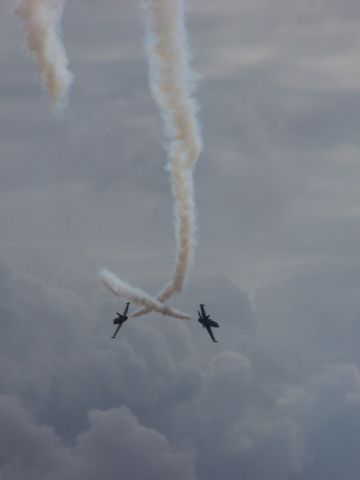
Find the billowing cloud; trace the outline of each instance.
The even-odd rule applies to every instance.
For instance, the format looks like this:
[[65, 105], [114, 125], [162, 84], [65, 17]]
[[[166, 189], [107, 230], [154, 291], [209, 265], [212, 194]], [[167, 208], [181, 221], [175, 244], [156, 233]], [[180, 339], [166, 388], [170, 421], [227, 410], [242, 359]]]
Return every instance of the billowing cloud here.
[[[279, 410], [270, 393], [273, 379], [269, 378], [265, 386], [250, 357], [234, 350], [221, 353], [211, 352], [207, 362], [200, 361], [198, 355], [209, 342], [194, 348], [187, 326], [174, 320], [159, 319], [155, 322], [132, 319], [124, 327], [118, 343], [111, 340], [111, 319], [113, 299], [99, 304], [95, 317], [81, 298], [50, 285], [1, 267], [1, 297], [11, 299], [2, 317], [2, 329], [8, 345], [3, 351], [0, 372], [5, 390], [20, 402], [33, 428], [42, 437], [51, 436], [52, 444], [48, 471], [35, 459], [36, 468], [50, 476], [55, 464], [51, 458], [65, 457], [63, 471], [72, 478], [97, 478], [102, 470], [110, 475], [118, 468], [122, 450], [124, 457], [121, 463], [130, 476], [146, 478], [166, 478], [170, 475], [181, 478], [216, 478], [219, 474], [230, 479], [249, 461], [249, 471], [255, 472], [252, 460], [247, 459], [261, 451], [265, 464], [268, 448], [278, 442], [280, 452], [282, 443], [289, 448], [288, 458], [273, 467], [274, 473], [291, 472], [301, 468], [304, 453], [301, 431], [294, 416], [289, 418], [288, 407]], [[247, 435], [252, 438], [253, 449], [239, 452], [242, 439], [231, 441], [240, 435], [237, 425], [246, 424]], [[22, 353], [16, 355], [10, 343], [11, 338], [15, 339]], [[15, 375], [11, 382], [8, 367]], [[284, 387], [277, 387], [279, 397]], [[225, 468], [231, 462], [233, 469]], [[212, 287], [219, 288], [219, 281]], [[95, 292], [100, 288], [94, 283]]]
[[31, 480], [58, 480], [66, 478], [74, 466], [74, 458], [49, 426], [39, 425], [33, 417], [27, 413], [17, 398], [3, 394], [0, 397], [0, 417], [2, 428], [2, 433], [0, 441], [0, 475], [3, 480], [20, 480], [24, 478]]
[[[303, 369], [285, 349], [275, 352], [269, 330], [263, 329], [264, 312], [260, 318], [259, 331], [248, 328], [247, 322], [221, 322], [219, 349], [214, 349], [197, 324], [152, 317], [145, 322], [140, 319], [129, 319], [116, 342], [111, 340], [111, 320], [116, 301], [110, 296], [105, 298], [96, 281], [87, 282], [92, 269], [77, 267], [77, 294], [67, 292], [63, 286], [74, 282], [62, 264], [60, 277], [54, 271], [59, 268], [54, 264], [47, 273], [47, 284], [4, 266], [0, 269], [1, 324], [2, 328], [0, 373], [3, 390], [0, 405], [9, 431], [4, 449], [7, 453], [0, 463], [5, 480], [20, 479], [24, 471], [36, 472], [37, 478], [66, 479], [98, 478], [101, 472], [110, 476], [119, 470], [119, 460], [129, 477], [160, 478], [219, 479], [232, 480], [238, 478], [264, 480], [268, 478], [310, 480], [315, 471], [330, 470], [323, 458], [327, 448], [337, 444], [345, 473], [358, 466], [355, 458], [350, 455], [342, 434], [331, 441], [328, 428], [337, 428], [343, 422], [350, 427], [358, 413], [360, 393], [360, 375], [356, 362], [331, 362], [328, 354], [320, 364], [316, 358]], [[193, 293], [200, 295], [205, 284], [209, 294], [229, 287], [229, 281], [218, 279], [213, 282], [193, 283]], [[246, 294], [240, 292], [226, 300], [233, 311], [246, 312], [249, 306]], [[270, 326], [275, 320], [270, 306], [278, 303], [277, 291], [267, 288], [266, 295]], [[296, 296], [304, 299], [303, 289], [296, 288], [283, 304], [297, 305]], [[355, 428], [351, 428], [351, 438], [355, 444], [359, 438]], [[32, 464], [26, 451], [28, 442], [32, 443], [31, 451]], [[282, 338], [284, 345], [291, 336], [285, 331]], [[299, 347], [305, 344], [305, 337], [298, 335]], [[355, 298], [348, 297], [347, 305], [354, 305]], [[315, 282], [320, 296], [322, 282]], [[23, 459], [16, 466], [15, 458]]]
[[102, 476], [113, 478], [120, 475], [129, 479], [162, 479], [173, 478], [177, 480], [196, 480], [192, 455], [181, 451], [171, 446], [165, 437], [154, 429], [147, 428], [141, 425], [127, 409], [111, 409], [105, 412], [97, 411], [90, 412], [89, 416], [90, 426], [89, 430], [78, 437], [76, 450], [81, 460], [82, 466], [73, 478], [76, 479], [80, 478], [95, 480]]
[[0, 462], [0, 477], [5, 480], [18, 480], [25, 478], [32, 480], [67, 480], [96, 479], [103, 475], [112, 478], [120, 473], [128, 479], [142, 478], [146, 479], [169, 478], [192, 480], [197, 478], [194, 472], [193, 457], [191, 452], [183, 452], [170, 444], [164, 436], [155, 430], [143, 427], [127, 409], [115, 409], [104, 412], [94, 411], [89, 413], [89, 429], [78, 437], [73, 447], [66, 446], [50, 427], [37, 424], [33, 417], [27, 412], [16, 398], [0, 394], [0, 416], [2, 427]]

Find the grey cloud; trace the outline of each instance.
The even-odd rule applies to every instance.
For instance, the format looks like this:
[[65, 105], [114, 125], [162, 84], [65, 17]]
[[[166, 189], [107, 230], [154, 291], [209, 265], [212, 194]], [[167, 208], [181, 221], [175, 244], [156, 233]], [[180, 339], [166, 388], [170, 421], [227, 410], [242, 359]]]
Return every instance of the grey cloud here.
[[[359, 276], [357, 270], [337, 267], [337, 273], [325, 287], [321, 280], [325, 274], [321, 271], [314, 276], [312, 285], [307, 276], [295, 282], [296, 288], [288, 282], [288, 292], [273, 286], [259, 297], [268, 299], [262, 312], [256, 300], [259, 333], [252, 327], [253, 313], [246, 295], [222, 278], [193, 282], [187, 306], [194, 308], [193, 299], [206, 293], [223, 305], [230, 304], [233, 312], [239, 310], [245, 318], [216, 319], [221, 323], [219, 350], [206, 338], [198, 325], [151, 317], [126, 323], [117, 342], [110, 341], [112, 315], [117, 307], [116, 302], [89, 279], [91, 270], [85, 258], [71, 271], [60, 260], [67, 252], [56, 251], [52, 257], [58, 259], [43, 272], [48, 284], [2, 266], [0, 280], [2, 304], [8, 307], [1, 316], [5, 338], [15, 338], [21, 347], [19, 353], [3, 346], [1, 366], [2, 386], [6, 398], [5, 411], [13, 405], [20, 421], [12, 427], [11, 414], [8, 426], [15, 436], [23, 438], [18, 451], [25, 459], [21, 467], [13, 467], [14, 443], [8, 434], [8, 453], [2, 463], [5, 480], [20, 479], [25, 471], [37, 471], [37, 478], [98, 478], [101, 472], [109, 476], [116, 475], [122, 467], [128, 478], [166, 478], [170, 475], [181, 478], [231, 479], [276, 478], [286, 480], [297, 477], [309, 480], [315, 472], [329, 471], [323, 459], [331, 440], [325, 442], [330, 426], [337, 428], [344, 422], [349, 426], [357, 414], [360, 395], [359, 371], [355, 362], [329, 363], [333, 357], [326, 349], [323, 364], [310, 357], [307, 370], [285, 349], [274, 349], [270, 331], [282, 331], [281, 343], [291, 345], [291, 331], [273, 324], [278, 317], [274, 306], [286, 306], [286, 300], [280, 301], [278, 295], [283, 294], [290, 305], [302, 291], [315, 289], [319, 299], [327, 297], [329, 284], [338, 289], [342, 279], [345, 293]], [[33, 442], [33, 463], [29, 466], [25, 451], [33, 435], [37, 440]], [[293, 332], [299, 344], [308, 351], [306, 333]], [[340, 455], [356, 468], [356, 459], [345, 451], [346, 441]], [[76, 271], [77, 294], [67, 292], [64, 287], [71, 284]], [[233, 289], [234, 293], [223, 298], [219, 292]], [[357, 429], [351, 429], [352, 439], [357, 442]], [[345, 477], [350, 479], [350, 467], [344, 469]], [[45, 456], [38, 460], [39, 450]], [[34, 269], [28, 261], [27, 270]], [[285, 313], [284, 322], [291, 317]]]
[[[121, 404], [130, 404], [137, 411], [146, 413], [171, 408], [178, 402], [184, 402], [196, 395], [201, 384], [201, 378], [196, 365], [186, 364], [186, 357], [190, 352], [185, 326], [175, 324], [168, 330], [165, 321], [153, 326], [139, 321], [129, 325], [124, 333], [122, 346], [118, 348], [110, 339], [112, 327], [109, 320], [106, 339], [98, 343], [96, 337], [104, 338], [104, 325], [98, 326], [99, 319], [113, 317], [115, 308], [114, 302], [107, 306], [105, 302], [94, 312], [73, 293], [45, 286], [38, 280], [13, 272], [4, 266], [1, 270], [2, 298], [2, 328], [1, 347], [4, 367], [1, 372], [4, 387], [7, 392], [16, 392], [35, 405], [42, 419], [52, 422], [63, 435], [78, 433], [85, 423], [87, 408], [107, 408]], [[171, 346], [162, 330], [175, 332], [173, 354]], [[94, 378], [98, 378], [99, 390], [93, 391]], [[144, 388], [148, 392], [145, 399], [141, 392]], [[78, 390], [79, 378], [83, 387]]]
[[[108, 330], [107, 341], [102, 341], [99, 345], [93, 344], [92, 351], [82, 347], [62, 361], [52, 378], [52, 384], [47, 401], [40, 413], [42, 419], [47, 422], [52, 422], [64, 437], [70, 438], [86, 427], [86, 411], [91, 408], [110, 408], [120, 405], [129, 405], [135, 413], [145, 420], [172, 409], [178, 404], [189, 401], [197, 395], [201, 385], [201, 375], [196, 366], [186, 362], [173, 359], [170, 346], [165, 343], [165, 337], [160, 329], [143, 325], [130, 326], [123, 332], [121, 345], [109, 345], [110, 330]], [[104, 336], [104, 326], [97, 334]], [[97, 387], [94, 391], [94, 379], [96, 379]], [[78, 387], [80, 378], [82, 387]]]
[[[51, 285], [56, 276], [47, 272], [48, 285], [4, 267], [2, 271], [2, 298], [16, 299], [1, 319], [8, 324], [3, 329], [4, 335], [17, 340], [17, 353], [8, 347], [2, 349], [3, 360], [1, 371], [4, 391], [22, 399], [32, 417], [35, 430], [41, 424], [50, 427], [54, 441], [58, 445], [51, 454], [68, 456], [64, 463], [75, 477], [89, 476], [90, 469], [98, 473], [103, 468], [115, 469], [118, 464], [118, 454], [115, 459], [111, 445], [115, 444], [117, 453], [120, 439], [112, 431], [118, 423], [120, 432], [135, 430], [134, 450], [143, 444], [142, 463], [146, 465], [149, 450], [147, 437], [155, 435], [155, 445], [164, 445], [165, 454], [161, 448], [153, 453], [157, 459], [155, 471], [165, 479], [167, 470], [194, 479], [194, 467], [201, 477], [212, 478], [211, 468], [225, 476], [227, 461], [234, 461], [234, 468], [223, 478], [230, 478], [242, 467], [233, 451], [225, 446], [235, 421], [249, 422], [253, 428], [274, 410], [274, 403], [262, 385], [262, 376], [249, 358], [236, 351], [224, 351], [221, 355], [209, 349], [210, 342], [198, 343], [195, 350], [186, 325], [166, 319], [151, 319], [132, 321], [125, 325], [121, 333], [120, 342], [111, 342], [110, 337], [111, 324], [104, 325], [104, 319], [110, 319], [116, 307], [112, 298], [108, 300], [105, 292], [93, 319], [91, 311], [91, 302], [88, 306], [79, 297]], [[224, 279], [198, 285], [209, 293], [230, 286]], [[244, 293], [238, 298], [234, 295], [231, 301], [252, 318], [247, 298]], [[215, 438], [226, 443], [218, 458], [220, 463], [216, 468], [210, 457], [217, 458]], [[227, 335], [231, 337], [242, 324], [231, 321]], [[97, 458], [94, 453], [100, 437], [110, 449], [99, 450]], [[125, 404], [133, 413], [128, 420], [124, 410], [117, 408]], [[138, 466], [130, 462], [126, 467], [130, 474]], [[267, 445], [275, 440], [270, 435], [261, 441]], [[88, 411], [95, 408], [102, 411], [88, 416]], [[289, 459], [284, 467], [286, 471], [293, 468]], [[252, 404], [261, 414], [251, 415]], [[42, 471], [42, 466], [35, 458], [36, 467]], [[147, 428], [154, 429], [158, 432], [147, 434]], [[127, 434], [123, 433], [124, 442], [128, 442]], [[23, 316], [14, 314], [19, 308]], [[162, 455], [168, 458], [163, 465]], [[149, 470], [149, 478], [156, 474]]]
[[59, 480], [66, 477], [70, 469], [75, 467], [74, 460], [66, 448], [62, 446], [60, 441], [49, 426], [39, 425], [24, 409], [19, 401], [14, 397], [2, 394], [0, 398], [1, 437], [0, 444], [0, 475], [3, 480], [20, 480], [24, 478], [38, 480], [48, 479]]
[[280, 401], [288, 387], [284, 384], [276, 386], [273, 378], [269, 378], [264, 382], [257, 370], [248, 358], [238, 352], [227, 351], [214, 357], [208, 369], [204, 371], [204, 386], [200, 399], [195, 402], [179, 406], [174, 429], [169, 435], [188, 435], [198, 452], [198, 465], [200, 477], [210, 479], [221, 478], [234, 479], [240, 476], [245, 479], [258, 478], [278, 478], [285, 479], [303, 469], [307, 455], [302, 428], [297, 419], [298, 408], [296, 396], [292, 400], [294, 411], [289, 407], [289, 403], [281, 405]]
[[[359, 390], [359, 370], [356, 364], [330, 364], [310, 377], [305, 387], [306, 397], [302, 411], [301, 422], [308, 438], [309, 454], [306, 466], [298, 477], [303, 480], [310, 478], [336, 478], [340, 475], [349, 479], [355, 479], [359, 468], [359, 459], [356, 446], [359, 439], [359, 431], [356, 418], [358, 417], [359, 405], [356, 400]], [[348, 441], [344, 443], [344, 435]]]
[[142, 426], [126, 408], [109, 410], [105, 412], [93, 411], [89, 413], [90, 429], [77, 438], [77, 449], [83, 465], [73, 478], [98, 479], [101, 475], [111, 479], [120, 475], [130, 480], [140, 478], [147, 479], [172, 478], [176, 479], [193, 480], [197, 478], [194, 471], [192, 454], [182, 452], [171, 446], [165, 437], [155, 430]]
[[94, 411], [89, 413], [90, 428], [76, 439], [76, 444], [71, 448], [65, 446], [49, 427], [40, 425], [26, 412], [16, 398], [4, 395], [0, 395], [0, 415], [2, 428], [0, 466], [1, 477], [5, 480], [19, 480], [25, 478], [41, 480], [47, 478], [52, 480], [63, 479], [90, 479], [105, 475], [111, 478], [120, 474], [129, 479], [142, 478], [146, 479], [165, 478], [176, 478], [195, 480], [192, 454], [181, 451], [170, 445], [164, 436], [155, 430], [143, 427], [127, 409], [115, 409], [104, 412]]
[[[360, 277], [359, 265], [355, 262], [337, 261], [304, 266], [284, 275], [284, 278], [272, 283], [258, 292], [255, 303], [255, 308], [259, 325], [259, 330], [276, 342], [280, 349], [301, 357], [301, 364], [308, 365], [313, 368], [315, 362], [321, 364], [333, 361], [346, 362], [359, 361], [357, 339], [359, 328], [359, 316], [360, 306], [358, 292]], [[276, 338], [272, 332], [276, 332]]]
[[242, 478], [249, 479], [256, 477], [265, 478], [270, 469], [272, 477], [281, 478], [288, 478], [292, 474], [297, 474], [303, 470], [305, 462], [303, 439], [301, 430], [295, 421], [288, 417], [266, 417], [258, 418], [256, 422], [252, 419], [246, 419], [237, 423], [226, 433], [225, 440], [227, 448], [227, 458], [234, 470], [233, 475], [228, 478], [237, 478], [237, 469], [242, 471]]

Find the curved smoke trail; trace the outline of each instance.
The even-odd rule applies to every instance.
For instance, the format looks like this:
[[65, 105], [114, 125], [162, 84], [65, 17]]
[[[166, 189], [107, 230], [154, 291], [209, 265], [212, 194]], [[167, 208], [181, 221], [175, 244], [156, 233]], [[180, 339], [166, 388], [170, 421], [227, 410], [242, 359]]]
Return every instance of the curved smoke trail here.
[[21, 0], [16, 7], [15, 12], [22, 20], [28, 48], [37, 63], [43, 83], [48, 92], [54, 106], [59, 108], [65, 103], [70, 86], [73, 78], [68, 68], [68, 62], [65, 50], [62, 44], [61, 37], [61, 21], [64, 4], [64, 0]]

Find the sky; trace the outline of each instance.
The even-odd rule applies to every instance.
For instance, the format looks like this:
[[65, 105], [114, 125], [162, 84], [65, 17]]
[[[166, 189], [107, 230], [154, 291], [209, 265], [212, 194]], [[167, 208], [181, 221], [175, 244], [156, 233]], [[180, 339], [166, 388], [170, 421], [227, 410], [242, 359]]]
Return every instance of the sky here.
[[[360, 469], [360, 353], [360, 228], [359, 153], [360, 99], [360, 6], [353, 0], [324, 0], [293, 2], [282, 0], [197, 0], [189, 3], [186, 18], [193, 57], [192, 64], [198, 76], [197, 95], [204, 147], [194, 174], [198, 227], [195, 263], [186, 289], [170, 304], [194, 315], [188, 322], [151, 315], [127, 321], [114, 342], [112, 319], [124, 304], [104, 289], [97, 278], [97, 269], [105, 266], [154, 295], [172, 273], [174, 248], [173, 213], [161, 119], [150, 93], [141, 14], [138, 1], [68, 0], [63, 13], [63, 38], [74, 78], [67, 110], [60, 118], [54, 114], [26, 49], [20, 21], [12, 12], [13, 3], [9, 0], [0, 3], [0, 329], [0, 480], [94, 480], [102, 476], [107, 479], [256, 480], [356, 480]], [[219, 342], [213, 345], [194, 316], [201, 302], [221, 327], [214, 332]]]

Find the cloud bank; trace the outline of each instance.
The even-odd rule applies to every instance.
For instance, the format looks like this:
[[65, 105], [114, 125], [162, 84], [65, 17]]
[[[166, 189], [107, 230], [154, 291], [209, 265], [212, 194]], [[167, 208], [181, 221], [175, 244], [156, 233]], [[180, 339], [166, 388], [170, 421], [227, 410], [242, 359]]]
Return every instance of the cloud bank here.
[[[170, 477], [197, 480], [269, 478], [310, 480], [323, 472], [335, 480], [340, 473], [347, 480], [358, 467], [358, 458], [339, 429], [346, 424], [350, 442], [356, 446], [360, 437], [355, 425], [360, 403], [360, 375], [354, 351], [341, 361], [331, 361], [330, 349], [335, 347], [328, 342], [329, 357], [315, 358], [305, 366], [293, 361], [292, 353], [273, 348], [272, 338], [261, 325], [264, 319], [272, 326], [277, 319], [271, 313], [278, 302], [276, 293], [266, 295], [269, 316], [259, 321], [259, 330], [249, 331], [246, 318], [222, 323], [220, 348], [215, 349], [198, 325], [157, 317], [144, 322], [129, 318], [116, 343], [111, 340], [112, 327], [111, 322], [115, 301], [111, 296], [105, 298], [95, 281], [89, 288], [88, 277], [79, 267], [76, 271], [78, 294], [66, 290], [62, 285], [71, 284], [70, 271], [59, 277], [54, 270], [47, 284], [2, 265], [0, 271], [1, 326], [0, 415], [4, 435], [1, 440], [0, 470], [3, 480], [27, 478], [76, 480], [118, 475], [120, 470], [126, 478], [164, 479]], [[295, 306], [304, 295], [299, 282], [293, 281], [283, 304]], [[236, 297], [226, 297], [232, 312], [247, 312], [246, 295], [240, 291]], [[229, 290], [229, 284], [224, 280], [205, 282], [207, 292]], [[338, 298], [342, 298], [351, 291], [350, 283], [337, 285]], [[195, 295], [202, 291], [202, 280], [192, 286]], [[338, 456], [329, 458], [328, 450], [336, 447]], [[291, 337], [287, 332], [282, 341], [284, 346]], [[341, 340], [334, 332], [333, 339], [341, 347]], [[299, 336], [299, 349], [307, 343]]]

